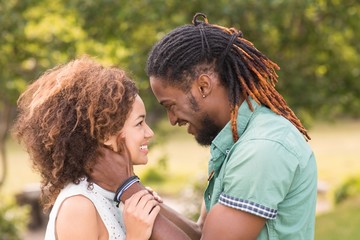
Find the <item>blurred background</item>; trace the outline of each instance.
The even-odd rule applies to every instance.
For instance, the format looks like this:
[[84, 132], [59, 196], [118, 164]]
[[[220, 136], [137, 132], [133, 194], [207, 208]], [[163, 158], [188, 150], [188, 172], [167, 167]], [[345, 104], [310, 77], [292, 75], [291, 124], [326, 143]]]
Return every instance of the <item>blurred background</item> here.
[[360, 135], [360, 0], [266, 0], [262, 1], [244, 0], [220, 0], [216, 1], [196, 0], [166, 0], [0, 0], [0, 199], [0, 239], [43, 239], [47, 215], [43, 213], [39, 204], [39, 176], [33, 170], [26, 152], [13, 140], [9, 131], [16, 114], [16, 100], [25, 87], [47, 69], [85, 54], [92, 56], [105, 65], [116, 65], [126, 70], [137, 83], [147, 108], [150, 124], [156, 134], [150, 153], [150, 163], [145, 167], [137, 167], [136, 171], [146, 185], [150, 186], [162, 196], [168, 204], [195, 220], [201, 201], [201, 194], [206, 184], [207, 164], [210, 149], [200, 147], [183, 129], [170, 127], [164, 112], [153, 96], [144, 70], [148, 53], [155, 42], [172, 29], [183, 24], [190, 24], [194, 13], [201, 12], [207, 14], [209, 22], [239, 29], [261, 51], [281, 67], [277, 88], [308, 129], [312, 139], [310, 143], [317, 158], [319, 174], [318, 202], [316, 228], [316, 239], [360, 239]]

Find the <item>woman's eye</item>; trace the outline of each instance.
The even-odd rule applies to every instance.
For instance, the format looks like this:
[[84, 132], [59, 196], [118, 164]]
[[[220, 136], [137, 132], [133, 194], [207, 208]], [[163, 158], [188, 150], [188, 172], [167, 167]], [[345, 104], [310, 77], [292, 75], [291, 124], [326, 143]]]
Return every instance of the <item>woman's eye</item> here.
[[142, 120], [141, 122], [137, 123], [136, 126], [141, 126], [143, 122]]

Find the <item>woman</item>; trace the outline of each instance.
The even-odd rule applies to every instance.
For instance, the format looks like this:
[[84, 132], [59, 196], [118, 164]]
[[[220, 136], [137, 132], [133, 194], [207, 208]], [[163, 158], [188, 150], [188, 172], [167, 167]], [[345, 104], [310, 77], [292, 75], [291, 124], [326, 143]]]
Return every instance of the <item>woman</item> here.
[[45, 210], [52, 207], [47, 228], [45, 239], [146, 239], [150, 237], [154, 221], [160, 209], [152, 194], [145, 190], [135, 195], [124, 204], [124, 216], [114, 201], [114, 193], [104, 189], [91, 181], [90, 174], [96, 161], [101, 161], [103, 146], [121, 154], [126, 153], [130, 155], [132, 164], [147, 164], [148, 143], [153, 133], [145, 121], [146, 110], [133, 81], [129, 79], [122, 70], [112, 67], [106, 68], [87, 57], [83, 57], [47, 71], [38, 79], [28, 87], [18, 100], [19, 115], [14, 128], [16, 137], [25, 145], [35, 168], [42, 176], [42, 198]]

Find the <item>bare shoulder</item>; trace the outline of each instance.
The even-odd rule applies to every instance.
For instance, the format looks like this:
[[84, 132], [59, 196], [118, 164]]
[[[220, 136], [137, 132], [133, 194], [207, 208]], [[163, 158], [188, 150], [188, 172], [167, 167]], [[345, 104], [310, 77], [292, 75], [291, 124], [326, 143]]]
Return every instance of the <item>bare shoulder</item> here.
[[68, 198], [64, 200], [59, 210], [58, 215], [56, 221], [56, 234], [59, 239], [75, 239], [74, 236], [77, 239], [91, 239], [98, 234], [97, 211], [91, 200], [81, 195], [77, 195]]
[[58, 216], [59, 218], [60, 213], [65, 214], [76, 215], [76, 213], [79, 213], [87, 215], [87, 214], [96, 213], [96, 209], [94, 205], [91, 200], [86, 197], [82, 195], [76, 195], [67, 198], [63, 201], [59, 210]]

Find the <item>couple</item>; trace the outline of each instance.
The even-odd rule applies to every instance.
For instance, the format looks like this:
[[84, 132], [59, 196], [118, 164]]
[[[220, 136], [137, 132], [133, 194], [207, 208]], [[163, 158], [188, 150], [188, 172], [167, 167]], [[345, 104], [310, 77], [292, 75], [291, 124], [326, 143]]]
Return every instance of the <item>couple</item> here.
[[134, 84], [123, 71], [116, 68], [106, 68], [88, 58], [81, 58], [47, 72], [30, 86], [19, 98], [19, 115], [15, 127], [16, 136], [24, 143], [36, 167], [42, 175], [42, 189], [45, 206], [52, 207], [45, 239], [269, 239], [313, 239], [314, 233], [317, 181], [317, 172], [315, 158], [307, 142], [310, 138], [299, 120], [275, 88], [278, 66], [255, 48], [252, 43], [245, 39], [240, 31], [208, 23], [206, 16], [202, 14], [195, 14], [192, 24], [179, 27], [170, 32], [153, 47], [147, 62], [147, 72], [152, 90], [158, 101], [166, 110], [171, 125], [186, 125], [199, 144], [210, 147], [209, 176], [199, 219], [195, 224], [166, 206], [154, 192], [145, 188], [133, 172], [132, 165], [147, 163], [148, 143], [154, 134], [147, 124], [145, 107]]

